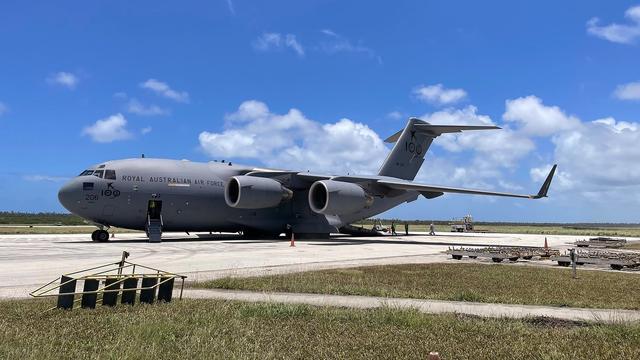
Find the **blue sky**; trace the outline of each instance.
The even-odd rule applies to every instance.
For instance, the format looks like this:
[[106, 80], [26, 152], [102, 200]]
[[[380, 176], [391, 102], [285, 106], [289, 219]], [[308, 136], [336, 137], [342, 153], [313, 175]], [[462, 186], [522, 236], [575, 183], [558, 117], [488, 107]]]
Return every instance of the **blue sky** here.
[[557, 162], [560, 170], [547, 199], [537, 202], [452, 195], [406, 204], [384, 215], [405, 218], [447, 219], [470, 213], [483, 220], [527, 221], [605, 221], [638, 222], [640, 191], [640, 127], [640, 3], [631, 1], [520, 1], [391, 1], [283, 1], [261, 2], [222, 0], [218, 1], [2, 2], [0, 9], [0, 210], [62, 211], [55, 194], [63, 182], [89, 165], [111, 159], [146, 156], [205, 161], [224, 158], [247, 164], [329, 172], [375, 173], [387, 151], [380, 141], [404, 126], [408, 116], [418, 116], [434, 123], [498, 124], [506, 129], [494, 133], [440, 136], [431, 148], [417, 181], [437, 184], [489, 188], [504, 191], [535, 192], [550, 165]]

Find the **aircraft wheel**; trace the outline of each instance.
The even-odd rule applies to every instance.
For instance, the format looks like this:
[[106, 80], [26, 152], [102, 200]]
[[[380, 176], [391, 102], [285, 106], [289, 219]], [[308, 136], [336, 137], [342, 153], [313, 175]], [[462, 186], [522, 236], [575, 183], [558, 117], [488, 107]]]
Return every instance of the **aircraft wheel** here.
[[101, 242], [105, 242], [109, 241], [109, 234], [107, 231], [103, 230], [98, 230], [96, 234], [96, 239], [95, 241]]
[[96, 230], [92, 232], [91, 236], [91, 240], [93, 241], [97, 241], [97, 235], [100, 230]]

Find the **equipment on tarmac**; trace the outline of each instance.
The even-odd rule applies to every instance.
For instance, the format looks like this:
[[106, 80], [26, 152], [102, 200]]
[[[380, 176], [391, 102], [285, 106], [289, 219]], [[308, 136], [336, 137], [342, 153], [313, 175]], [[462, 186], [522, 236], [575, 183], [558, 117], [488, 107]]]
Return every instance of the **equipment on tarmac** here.
[[[165, 271], [126, 261], [130, 253], [124, 251], [120, 261], [64, 274], [58, 279], [53, 280], [30, 293], [31, 297], [57, 297], [57, 303], [55, 307], [50, 309], [72, 309], [77, 302], [83, 308], [95, 309], [97, 303], [106, 306], [115, 306], [120, 296], [120, 304], [134, 305], [138, 296], [140, 303], [168, 302], [172, 300], [174, 284], [176, 279], [182, 279], [179, 296], [181, 300], [186, 276]], [[77, 286], [81, 282], [83, 291], [77, 291]]]
[[467, 215], [462, 218], [463, 219], [455, 220], [451, 225], [451, 232], [473, 232], [474, 230], [473, 219], [471, 215]]

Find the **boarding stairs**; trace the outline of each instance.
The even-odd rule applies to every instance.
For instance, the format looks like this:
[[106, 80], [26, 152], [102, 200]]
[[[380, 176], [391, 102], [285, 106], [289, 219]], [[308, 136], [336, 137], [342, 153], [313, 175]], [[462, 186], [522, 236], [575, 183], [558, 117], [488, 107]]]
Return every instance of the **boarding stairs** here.
[[157, 219], [152, 218], [148, 216], [146, 228], [147, 235], [150, 242], [161, 242], [162, 232], [163, 221], [161, 216]]

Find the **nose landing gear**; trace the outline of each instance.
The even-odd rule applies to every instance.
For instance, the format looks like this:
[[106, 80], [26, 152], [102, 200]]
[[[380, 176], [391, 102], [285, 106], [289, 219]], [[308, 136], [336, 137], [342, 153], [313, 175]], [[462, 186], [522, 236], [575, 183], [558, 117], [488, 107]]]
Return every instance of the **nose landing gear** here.
[[106, 230], [100, 229], [99, 230], [95, 230], [91, 235], [91, 237], [92, 241], [101, 242], [105, 242], [109, 241], [109, 234]]

